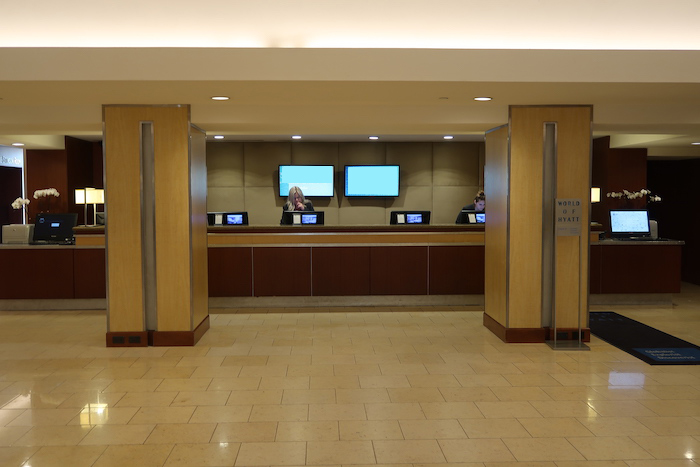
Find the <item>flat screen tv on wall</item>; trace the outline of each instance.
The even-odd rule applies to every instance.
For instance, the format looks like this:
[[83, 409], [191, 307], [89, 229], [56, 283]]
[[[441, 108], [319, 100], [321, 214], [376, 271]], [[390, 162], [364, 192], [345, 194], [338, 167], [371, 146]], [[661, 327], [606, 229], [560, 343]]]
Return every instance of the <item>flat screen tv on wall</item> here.
[[399, 165], [349, 165], [345, 167], [345, 197], [397, 197], [399, 194]]
[[289, 189], [294, 186], [298, 186], [302, 191], [305, 197], [332, 197], [334, 194], [334, 165], [279, 165], [279, 196], [287, 197], [289, 193]]

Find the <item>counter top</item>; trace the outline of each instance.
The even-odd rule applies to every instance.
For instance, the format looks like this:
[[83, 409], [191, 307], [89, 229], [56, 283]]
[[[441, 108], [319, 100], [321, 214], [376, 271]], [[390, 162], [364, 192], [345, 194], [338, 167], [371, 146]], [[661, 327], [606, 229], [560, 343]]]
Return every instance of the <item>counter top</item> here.
[[611, 246], [612, 245], [616, 246], [637, 245], [657, 245], [655, 246], [663, 245], [667, 246], [672, 245], [683, 245], [686, 243], [680, 240], [666, 239], [660, 238], [656, 240], [646, 240], [642, 241], [630, 240], [624, 240], [606, 239], [598, 241], [592, 241], [591, 245]]

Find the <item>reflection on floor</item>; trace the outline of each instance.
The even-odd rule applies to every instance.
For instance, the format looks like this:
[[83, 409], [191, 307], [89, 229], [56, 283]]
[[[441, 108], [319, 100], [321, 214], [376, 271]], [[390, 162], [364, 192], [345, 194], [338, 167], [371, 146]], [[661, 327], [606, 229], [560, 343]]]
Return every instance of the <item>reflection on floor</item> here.
[[[552, 350], [545, 344], [504, 344], [482, 326], [481, 310], [364, 308], [335, 310], [282, 310], [212, 315], [212, 328], [195, 348], [104, 348], [105, 322], [104, 312], [0, 312], [0, 466], [88, 466], [320, 466], [361, 465], [493, 467], [515, 465], [533, 467], [652, 467], [698, 466], [700, 455], [700, 366], [649, 366], [593, 337], [590, 352]], [[671, 307], [630, 306], [596, 307], [618, 312], [700, 345], [700, 287], [685, 285]]]

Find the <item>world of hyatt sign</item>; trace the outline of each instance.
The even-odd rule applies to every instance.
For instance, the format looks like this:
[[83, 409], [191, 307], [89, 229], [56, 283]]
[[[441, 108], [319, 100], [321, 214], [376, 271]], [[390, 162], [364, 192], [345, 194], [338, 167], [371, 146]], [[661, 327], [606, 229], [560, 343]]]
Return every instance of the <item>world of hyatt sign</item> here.
[[556, 199], [556, 236], [581, 236], [582, 224], [581, 215], [582, 211], [580, 199]]

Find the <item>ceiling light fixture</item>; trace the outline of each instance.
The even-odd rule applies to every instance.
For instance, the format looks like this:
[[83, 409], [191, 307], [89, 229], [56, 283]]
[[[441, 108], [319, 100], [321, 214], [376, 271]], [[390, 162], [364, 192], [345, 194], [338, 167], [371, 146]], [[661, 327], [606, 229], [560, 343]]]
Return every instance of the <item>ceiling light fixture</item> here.
[[377, 136], [369, 136], [369, 139], [372, 140], [377, 140], [380, 138]]
[[491, 97], [487, 97], [483, 96], [485, 97], [475, 97], [474, 100], [477, 101], [491, 101], [492, 99]]
[[25, 145], [26, 144], [22, 143], [16, 142], [17, 143], [12, 143], [12, 146], [21, 147]]
[[446, 135], [442, 137], [444, 138], [442, 139], [448, 140], [452, 140], [454, 137], [450, 135]]
[[214, 139], [224, 139], [224, 136], [222, 135], [216, 135], [215, 134]]
[[692, 145], [700, 145], [700, 142], [694, 142], [692, 143], [690, 144]]
[[302, 139], [302, 136], [298, 135], [294, 135], [290, 138], [297, 140]]
[[210, 98], [213, 100], [220, 101], [225, 101], [231, 99], [227, 96], [214, 96]]

